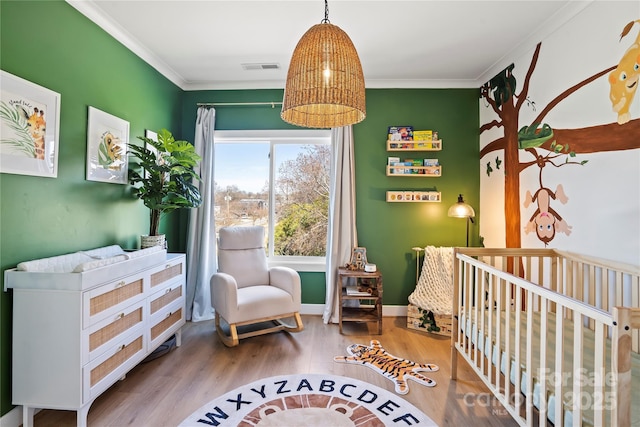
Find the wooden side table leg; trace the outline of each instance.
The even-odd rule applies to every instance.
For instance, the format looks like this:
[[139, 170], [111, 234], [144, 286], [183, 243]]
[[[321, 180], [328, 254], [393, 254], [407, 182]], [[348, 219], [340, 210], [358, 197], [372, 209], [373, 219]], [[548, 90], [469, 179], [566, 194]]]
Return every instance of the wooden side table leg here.
[[343, 278], [339, 273], [338, 278], [338, 284], [336, 292], [339, 292], [338, 296], [339, 304], [339, 331], [341, 335], [343, 332], [343, 309], [342, 288], [342, 284]]
[[378, 291], [378, 296], [379, 300], [378, 307], [378, 334], [382, 336], [382, 311], [383, 305], [382, 301], [383, 289], [383, 283], [381, 275], [377, 280], [377, 284], [376, 284]]

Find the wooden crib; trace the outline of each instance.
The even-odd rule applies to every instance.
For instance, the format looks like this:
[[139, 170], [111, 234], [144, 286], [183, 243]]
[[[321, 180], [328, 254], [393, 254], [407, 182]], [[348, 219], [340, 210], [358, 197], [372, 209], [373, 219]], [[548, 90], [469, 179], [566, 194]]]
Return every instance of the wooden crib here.
[[552, 249], [518, 249], [456, 248], [454, 252], [454, 281], [452, 355], [452, 379], [457, 379], [457, 352], [467, 361], [494, 395], [519, 425], [525, 426], [553, 424], [557, 426], [640, 426], [640, 267], [611, 262]]

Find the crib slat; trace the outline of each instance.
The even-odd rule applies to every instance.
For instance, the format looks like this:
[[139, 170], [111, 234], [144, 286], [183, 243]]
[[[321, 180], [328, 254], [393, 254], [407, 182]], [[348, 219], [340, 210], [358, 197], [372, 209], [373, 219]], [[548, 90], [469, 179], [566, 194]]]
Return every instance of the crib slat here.
[[605, 325], [599, 323], [595, 328], [594, 357], [594, 389], [592, 402], [594, 407], [594, 426], [604, 426], [604, 406], [606, 401], [605, 378], [606, 374], [605, 369]]
[[[511, 354], [511, 327], [512, 329], [511, 320], [512, 302], [511, 293], [511, 283], [505, 280], [505, 293], [510, 296], [507, 299], [507, 304], [505, 308], [505, 343], [504, 354], [509, 355]], [[511, 396], [510, 387], [511, 389], [510, 374], [511, 367], [508, 359], [505, 364], [504, 381], [504, 396]], [[501, 358], [499, 362], [501, 364]]]
[[616, 272], [615, 287], [615, 305], [618, 306], [623, 306], [623, 273], [621, 272]]
[[[526, 367], [525, 371], [527, 376], [526, 384], [525, 405], [525, 417], [528, 425], [533, 425], [533, 380], [534, 376], [533, 361], [533, 353], [534, 349], [533, 336], [534, 322], [533, 318], [534, 308], [534, 302], [532, 293], [527, 293], [525, 296], [526, 301], [525, 302], [527, 309], [526, 352]], [[541, 331], [541, 336], [547, 331]]]
[[[515, 319], [515, 332], [514, 341], [515, 359], [514, 368], [515, 372], [514, 377], [514, 395], [520, 393], [521, 387], [521, 359], [522, 361], [521, 350], [522, 328], [521, 322], [522, 304], [523, 304], [522, 297], [522, 293], [520, 288], [516, 285], [516, 290]], [[515, 287], [515, 284], [511, 285]]]
[[574, 298], [580, 301], [583, 301], [584, 295], [584, 274], [583, 270], [584, 268], [584, 264], [580, 262], [575, 263], [574, 289]]
[[494, 291], [493, 280], [494, 276], [487, 273], [484, 273], [488, 281], [487, 285], [488, 287], [488, 299], [487, 303], [488, 311], [488, 322], [487, 339], [488, 345], [484, 345], [488, 349], [485, 355], [488, 364], [487, 369], [487, 377], [491, 382], [493, 364], [492, 366], [493, 343], [498, 341], [498, 338], [493, 336], [494, 328], [493, 318], [495, 313], [498, 313], [494, 299]]
[[[500, 314], [501, 310], [499, 308], [496, 312], [496, 338], [495, 343], [496, 349], [495, 358], [496, 356], [495, 377], [495, 384], [497, 388], [500, 388], [500, 375], [501, 371], [500, 367], [501, 349], [502, 336], [501, 333], [501, 321]], [[507, 296], [503, 297], [502, 288], [503, 283], [502, 279], [499, 279], [499, 283], [497, 284], [496, 291], [497, 306], [504, 310], [503, 299]]]
[[[557, 256], [550, 259], [550, 267], [549, 265], [550, 273], [550, 289], [556, 292], [560, 291], [558, 290], [558, 271], [559, 265]], [[551, 302], [550, 307], [550, 312], [556, 312], [557, 308], [555, 302]]]
[[[596, 283], [596, 266], [588, 265], [588, 276], [586, 285], [587, 289], [588, 304], [593, 306], [597, 306], [596, 299], [596, 292], [597, 288]], [[595, 320], [591, 319], [588, 319], [588, 327], [593, 330], [595, 327]]]
[[540, 302], [540, 311], [541, 315], [540, 324], [540, 339], [539, 343], [540, 355], [540, 362], [538, 380], [540, 385], [539, 402], [539, 427], [544, 427], [547, 423], [547, 408], [546, 391], [547, 363], [547, 357], [546, 352], [547, 348], [548, 314], [548, 300], [543, 297]]
[[474, 350], [473, 353], [473, 359], [476, 364], [477, 365], [481, 356], [479, 349], [479, 336], [477, 328], [479, 324], [479, 309], [482, 305], [482, 298], [479, 297], [479, 293], [480, 287], [478, 286], [479, 274], [479, 269], [475, 267], [474, 272], [474, 282], [475, 284], [474, 288], [473, 309], [474, 314], [473, 323], [474, 327], [471, 331], [472, 335], [472, 345]]
[[602, 309], [606, 311], [610, 311], [611, 309], [609, 302], [610, 296], [610, 269], [604, 269], [603, 277], [602, 282]]
[[484, 353], [485, 331], [486, 331], [485, 324], [486, 305], [489, 303], [485, 298], [486, 292], [486, 286], [484, 278], [484, 270], [478, 268], [478, 278], [479, 282], [475, 282], [480, 284], [479, 288], [480, 298], [475, 305], [479, 306], [479, 310], [481, 315], [479, 325], [480, 325], [478, 333], [477, 344], [478, 353], [480, 357], [480, 363], [481, 371], [484, 372], [485, 370], [485, 362], [486, 356]]
[[[566, 283], [565, 285], [567, 289], [565, 295], [575, 299], [575, 293], [574, 266], [574, 262], [570, 260], [566, 260], [566, 272], [565, 270], [566, 278]], [[567, 319], [573, 319], [573, 313], [570, 309], [566, 314]]]
[[[636, 275], [631, 277], [631, 307], [640, 307], [640, 275]], [[636, 329], [631, 332], [632, 336], [632, 351], [636, 352], [636, 353], [640, 352], [640, 329]]]
[[582, 350], [583, 344], [582, 314], [576, 312], [573, 325], [574, 330], [573, 355], [574, 355], [573, 360], [572, 372], [573, 378], [573, 405], [572, 409], [573, 415], [573, 427], [580, 427], [582, 422], [582, 418], [581, 401], [580, 403], [582, 381], [576, 379], [576, 375], [582, 371], [583, 362], [582, 358], [583, 354]]
[[[562, 372], [562, 368], [564, 361], [564, 326], [564, 308], [560, 307], [559, 308], [556, 313], [556, 341], [555, 346], [556, 350], [555, 359], [555, 372]], [[554, 382], [555, 387], [554, 392], [555, 399], [554, 404], [554, 411], [555, 415], [554, 420], [551, 420], [556, 427], [561, 427], [564, 425], [563, 408], [563, 399], [562, 401], [563, 392], [562, 388], [563, 384], [559, 378], [555, 377]]]

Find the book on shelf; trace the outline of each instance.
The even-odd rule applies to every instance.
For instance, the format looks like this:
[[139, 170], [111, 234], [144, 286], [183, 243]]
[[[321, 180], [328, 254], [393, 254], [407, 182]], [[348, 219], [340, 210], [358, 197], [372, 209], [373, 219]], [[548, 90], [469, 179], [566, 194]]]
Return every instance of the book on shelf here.
[[413, 141], [413, 126], [388, 126], [388, 141]]
[[432, 130], [416, 130], [413, 132], [414, 138], [414, 140], [421, 141], [431, 141], [433, 137], [433, 133]]
[[373, 289], [372, 291], [372, 289], [368, 287], [354, 286], [347, 286], [345, 287], [347, 296], [361, 296], [368, 297], [372, 296]]

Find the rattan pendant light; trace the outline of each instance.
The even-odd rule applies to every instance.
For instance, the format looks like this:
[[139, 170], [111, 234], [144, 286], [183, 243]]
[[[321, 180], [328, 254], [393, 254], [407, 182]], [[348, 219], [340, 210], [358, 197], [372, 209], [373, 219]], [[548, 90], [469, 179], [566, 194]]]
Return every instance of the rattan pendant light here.
[[284, 121], [298, 126], [314, 128], [334, 128], [354, 124], [362, 121], [365, 117], [365, 89], [364, 78], [359, 58], [351, 39], [344, 31], [329, 22], [327, 0], [325, 0], [325, 17], [320, 23], [313, 26], [302, 36], [293, 53], [288, 71], [281, 116]]

